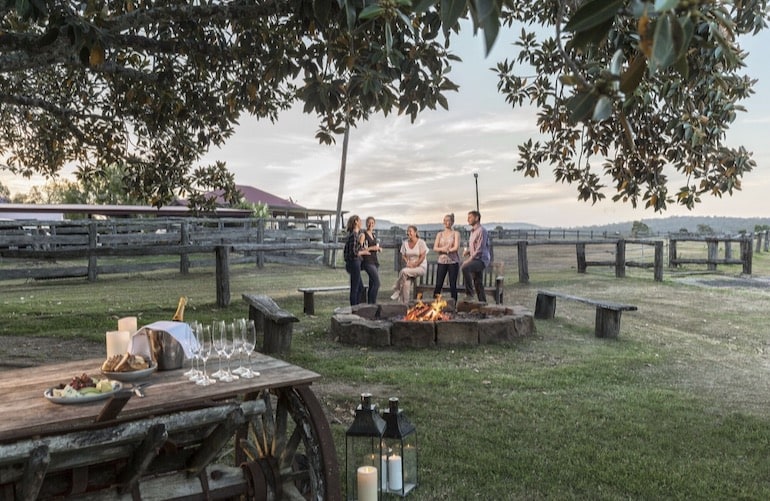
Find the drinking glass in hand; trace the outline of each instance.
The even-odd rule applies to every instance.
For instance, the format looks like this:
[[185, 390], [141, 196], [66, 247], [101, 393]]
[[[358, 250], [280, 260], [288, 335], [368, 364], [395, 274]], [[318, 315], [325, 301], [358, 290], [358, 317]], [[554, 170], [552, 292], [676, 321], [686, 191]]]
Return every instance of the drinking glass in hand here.
[[227, 373], [222, 368], [222, 359], [224, 356], [224, 341], [226, 338], [226, 323], [222, 320], [215, 320], [212, 325], [212, 330], [213, 348], [217, 355], [219, 361], [218, 370], [213, 373], [211, 377], [216, 378], [220, 378]]
[[200, 357], [203, 362], [203, 369], [202, 376], [195, 383], [202, 386], [207, 386], [216, 383], [216, 380], [207, 375], [206, 363], [212, 352], [213, 348], [213, 343], [211, 327], [207, 325], [199, 329], [200, 335], [198, 339], [200, 346]]
[[255, 324], [253, 320], [247, 320], [242, 330], [243, 338], [243, 350], [246, 354], [247, 358], [246, 366], [246, 370], [240, 374], [242, 378], [248, 379], [260, 376], [260, 373], [252, 370], [251, 368], [250, 355], [254, 352], [256, 344], [257, 336]]
[[240, 341], [241, 337], [238, 328], [237, 322], [231, 322], [226, 325], [225, 335], [223, 339], [223, 353], [227, 360], [227, 367], [224, 375], [219, 378], [220, 381], [227, 382], [231, 382], [240, 378], [236, 375], [232, 374], [231, 369], [231, 359], [241, 343]]

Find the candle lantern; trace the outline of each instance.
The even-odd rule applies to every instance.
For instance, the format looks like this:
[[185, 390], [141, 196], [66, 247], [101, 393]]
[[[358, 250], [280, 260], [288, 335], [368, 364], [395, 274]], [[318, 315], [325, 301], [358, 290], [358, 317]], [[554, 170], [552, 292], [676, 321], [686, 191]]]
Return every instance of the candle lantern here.
[[346, 489], [348, 501], [375, 501], [380, 500], [384, 489], [386, 470], [383, 466], [386, 462], [382, 445], [385, 422], [372, 402], [372, 395], [364, 392], [361, 396], [361, 401], [356, 410], [354, 420], [346, 434]]
[[389, 399], [388, 409], [383, 414], [386, 426], [383, 436], [383, 448], [387, 455], [387, 493], [403, 497], [418, 485], [418, 470], [417, 437], [416, 428], [406, 417], [399, 407], [399, 399], [394, 397]]

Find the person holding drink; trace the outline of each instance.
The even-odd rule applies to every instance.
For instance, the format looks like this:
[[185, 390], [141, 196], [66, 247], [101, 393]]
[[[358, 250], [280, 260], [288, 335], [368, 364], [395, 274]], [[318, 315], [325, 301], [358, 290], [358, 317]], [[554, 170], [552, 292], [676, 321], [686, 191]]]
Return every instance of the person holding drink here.
[[378, 254], [381, 250], [378, 240], [374, 232], [376, 221], [374, 217], [370, 216], [366, 218], [366, 229], [360, 233], [359, 239], [361, 247], [367, 249], [369, 253], [362, 256], [362, 270], [368, 274], [369, 281], [367, 304], [376, 304], [380, 283]]
[[438, 253], [434, 297], [440, 295], [447, 273], [449, 277], [450, 295], [456, 302], [458, 298], [457, 285], [457, 281], [460, 265], [460, 257], [458, 253], [460, 242], [460, 236], [459, 232], [453, 229], [455, 219], [453, 213], [445, 215], [443, 219], [444, 229], [437, 233], [433, 248], [434, 251]]
[[350, 293], [349, 300], [351, 306], [359, 304], [363, 289], [363, 284], [361, 276], [362, 257], [369, 254], [368, 250], [362, 246], [360, 240], [361, 220], [358, 215], [352, 215], [348, 220], [346, 227], [348, 234], [344, 250], [344, 257], [346, 270], [350, 276]]
[[468, 223], [471, 227], [471, 233], [469, 238], [468, 247], [464, 249], [463, 256], [465, 259], [461, 266], [465, 288], [466, 299], [473, 300], [473, 286], [480, 302], [486, 302], [483, 280], [483, 271], [490, 264], [491, 258], [491, 254], [489, 244], [489, 237], [487, 231], [480, 223], [481, 216], [478, 211], [473, 210], [468, 213]]
[[413, 225], [409, 225], [407, 229], [407, 239], [403, 241], [400, 251], [403, 262], [403, 266], [399, 272], [397, 281], [393, 288], [394, 292], [391, 299], [400, 301], [402, 303], [407, 304], [410, 298], [411, 286], [411, 280], [419, 276], [425, 275], [427, 268], [427, 260], [428, 246], [419, 236], [417, 227]]

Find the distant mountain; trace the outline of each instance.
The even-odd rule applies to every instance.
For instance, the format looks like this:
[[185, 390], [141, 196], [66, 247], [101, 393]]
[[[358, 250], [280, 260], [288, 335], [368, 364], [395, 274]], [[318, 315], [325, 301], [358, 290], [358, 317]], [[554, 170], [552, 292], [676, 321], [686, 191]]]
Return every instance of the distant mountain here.
[[[746, 218], [711, 216], [671, 216], [665, 218], [643, 219], [639, 221], [648, 227], [651, 235], [686, 232], [691, 233], [698, 233], [702, 230], [709, 229], [715, 234], [736, 234], [742, 232], [754, 232], [756, 227], [770, 227], [770, 218]], [[602, 225], [596, 225], [564, 228], [567, 229], [614, 233], [629, 235], [635, 221], [627, 221]], [[484, 226], [489, 229], [500, 227], [504, 229], [545, 229], [545, 227], [528, 223], [518, 222], [484, 222]], [[406, 230], [408, 223], [396, 223], [386, 220], [377, 220], [377, 229], [386, 230], [395, 226]], [[425, 231], [436, 231], [442, 228], [442, 224], [417, 224], [418, 229]]]

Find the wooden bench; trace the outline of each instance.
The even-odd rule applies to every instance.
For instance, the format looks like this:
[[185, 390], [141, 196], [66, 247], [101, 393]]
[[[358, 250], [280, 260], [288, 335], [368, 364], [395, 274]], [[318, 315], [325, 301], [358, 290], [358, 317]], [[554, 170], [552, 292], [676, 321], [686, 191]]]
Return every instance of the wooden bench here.
[[293, 329], [293, 323], [300, 321], [295, 315], [281, 308], [269, 296], [261, 295], [242, 294], [242, 298], [249, 306], [249, 318], [254, 320], [257, 330], [264, 332], [262, 352], [268, 354], [288, 351], [291, 345]]
[[556, 298], [575, 301], [595, 306], [596, 308], [595, 327], [595, 336], [602, 338], [617, 338], [619, 333], [621, 316], [623, 311], [636, 311], [638, 306], [617, 303], [601, 300], [594, 300], [580, 297], [558, 292], [540, 290], [537, 295], [534, 317], [538, 319], [550, 319], [554, 318], [556, 306]]
[[[303, 293], [303, 313], [310, 315], [315, 315], [314, 304], [314, 294], [322, 292], [349, 291], [351, 286], [347, 285], [342, 285], [340, 286], [328, 286], [306, 287], [297, 288], [298, 291]], [[365, 303], [367, 299], [368, 286], [365, 285], [362, 292], [362, 302]]]
[[[493, 263], [483, 271], [483, 278], [485, 294], [492, 296], [496, 304], [502, 304], [503, 300], [503, 295], [504, 277], [502, 271], [502, 263]], [[428, 261], [427, 266], [427, 270], [425, 275], [419, 277], [418, 281], [414, 289], [416, 294], [421, 293], [423, 297], [429, 298], [433, 296], [436, 281], [437, 263]], [[465, 287], [461, 270], [458, 277], [458, 294], [463, 294]], [[449, 297], [451, 292], [448, 282], [448, 274], [441, 292], [443, 296]]]

